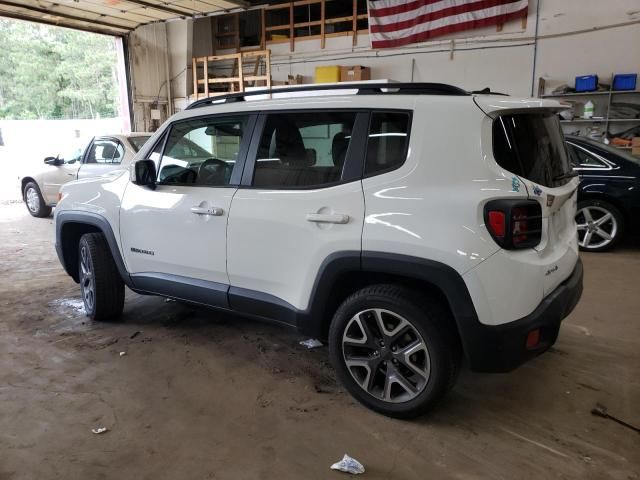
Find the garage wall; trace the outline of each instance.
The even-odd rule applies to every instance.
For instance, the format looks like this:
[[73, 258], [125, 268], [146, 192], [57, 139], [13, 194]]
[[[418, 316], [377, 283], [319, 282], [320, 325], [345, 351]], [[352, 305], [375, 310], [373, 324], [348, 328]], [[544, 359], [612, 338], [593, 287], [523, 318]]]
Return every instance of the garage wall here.
[[[374, 51], [370, 49], [368, 35], [360, 35], [355, 48], [350, 37], [327, 38], [325, 50], [321, 50], [319, 40], [297, 41], [294, 53], [289, 52], [289, 44], [271, 44], [273, 80], [285, 80], [288, 74], [305, 76], [305, 82], [312, 82], [316, 66], [334, 64], [371, 66], [373, 78], [403, 81], [427, 81], [451, 83], [470, 90], [489, 87], [493, 90], [515, 95], [537, 95], [537, 79], [544, 76], [550, 89], [561, 83], [572, 84], [576, 75], [596, 73], [605, 80], [613, 73], [637, 72], [640, 68], [640, 5], [637, 0], [618, 0], [611, 2], [596, 0], [540, 0], [539, 13], [537, 0], [531, 0], [526, 26], [519, 20], [508, 22], [499, 34], [494, 27], [473, 31], [473, 37], [463, 38], [468, 32], [404, 48]], [[131, 35], [129, 44], [132, 74], [135, 128], [149, 130], [159, 123], [151, 120], [151, 109], [160, 110], [163, 119], [172, 111], [183, 109], [192, 90], [191, 63], [192, 54], [203, 55], [210, 53], [211, 37], [202, 29], [193, 30], [193, 20], [177, 20], [172, 22], [147, 25], [136, 29]], [[171, 79], [171, 109], [168, 108], [167, 78]]]
[[[327, 47], [321, 51], [319, 41], [297, 41], [295, 53], [290, 54], [288, 44], [271, 45], [274, 80], [285, 80], [288, 74], [303, 74], [308, 82], [313, 79], [315, 66], [335, 64], [360, 64], [372, 67], [373, 78], [386, 78], [402, 81], [431, 81], [452, 83], [471, 90], [489, 86], [493, 90], [516, 95], [530, 95], [532, 90], [534, 55], [536, 48], [536, 0], [531, 0], [525, 29], [519, 20], [508, 22], [499, 34], [494, 27], [473, 31], [473, 37], [462, 38], [470, 32], [443, 37], [438, 40], [405, 48], [374, 51], [370, 49], [368, 35], [359, 35], [357, 47], [353, 48], [351, 38], [346, 37], [327, 39]], [[566, 82], [572, 84], [576, 75], [595, 72], [602, 77], [608, 77], [614, 72], [638, 71], [640, 67], [640, 3], [636, 0], [619, 0], [615, 2], [603, 2], [599, 0], [540, 0], [534, 93], [537, 93], [537, 77], [549, 77], [551, 87]], [[614, 25], [619, 27], [593, 30]]]

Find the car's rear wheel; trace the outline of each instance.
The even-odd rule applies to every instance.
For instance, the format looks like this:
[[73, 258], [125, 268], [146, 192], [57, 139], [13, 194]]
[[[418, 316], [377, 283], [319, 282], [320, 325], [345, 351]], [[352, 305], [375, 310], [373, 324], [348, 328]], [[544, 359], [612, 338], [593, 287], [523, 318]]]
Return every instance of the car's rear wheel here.
[[620, 211], [613, 205], [605, 201], [599, 200], [587, 200], [579, 203], [576, 215], [576, 220], [578, 231], [578, 241], [580, 249], [585, 251], [600, 252], [612, 249], [622, 236], [624, 228], [624, 220]]
[[398, 418], [408, 418], [423, 414], [434, 406], [454, 384], [460, 362], [459, 342], [451, 328], [449, 312], [437, 301], [422, 297], [407, 288], [390, 285], [378, 285], [362, 289], [345, 300], [335, 314], [330, 328], [329, 343], [331, 360], [342, 383], [357, 400], [379, 413]]
[[118, 271], [104, 236], [100, 233], [90, 233], [82, 236], [79, 244], [78, 259], [81, 292], [86, 314], [94, 320], [112, 320], [120, 316], [124, 307], [124, 283]]
[[38, 218], [47, 217], [51, 214], [51, 207], [47, 206], [36, 183], [32, 182], [26, 183], [23, 193], [23, 197], [28, 210], [31, 215]]

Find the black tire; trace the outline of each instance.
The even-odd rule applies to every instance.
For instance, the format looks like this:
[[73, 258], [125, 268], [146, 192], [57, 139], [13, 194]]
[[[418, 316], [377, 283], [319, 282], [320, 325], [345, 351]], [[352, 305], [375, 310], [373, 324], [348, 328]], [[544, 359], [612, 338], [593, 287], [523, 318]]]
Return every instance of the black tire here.
[[[329, 336], [330, 359], [342, 384], [359, 402], [377, 412], [394, 418], [410, 418], [424, 414], [435, 406], [455, 383], [461, 360], [461, 347], [452, 322], [454, 321], [449, 311], [439, 301], [406, 288], [392, 285], [376, 285], [359, 290], [344, 301], [335, 313], [331, 324]], [[352, 329], [356, 314], [364, 312], [364, 321], [368, 322], [372, 337], [375, 337], [375, 316], [367, 321], [366, 317], [368, 309], [382, 309], [391, 312], [415, 330], [420, 337], [414, 337], [414, 342], [423, 341], [427, 353], [423, 355], [428, 359], [430, 371], [425, 381], [418, 376], [412, 376], [423, 382], [420, 390], [416, 389], [415, 396], [404, 401], [401, 398], [395, 402], [382, 398], [388, 381], [388, 372], [399, 372], [401, 367], [411, 375], [411, 371], [402, 360], [400, 366], [396, 357], [402, 348], [395, 353], [390, 353], [393, 344], [389, 337], [384, 337], [389, 343], [365, 358], [392, 358], [381, 362], [383, 366], [375, 367], [378, 380], [384, 384], [379, 395], [371, 393], [358, 383], [347, 366], [345, 357], [347, 349], [361, 347], [342, 346], [346, 328]], [[366, 339], [367, 335], [358, 323], [357, 327], [363, 334], [362, 338]], [[366, 384], [370, 377], [370, 372], [362, 382]], [[410, 383], [417, 387], [419, 383]], [[352, 334], [347, 330], [348, 337]], [[405, 394], [411, 395], [407, 390]]]
[[[602, 252], [610, 250], [615, 247], [623, 236], [625, 227], [624, 222], [624, 218], [619, 209], [610, 203], [602, 200], [586, 200], [579, 202], [577, 209], [576, 220], [578, 225], [579, 243], [580, 250], [591, 252]], [[584, 215], [584, 209], [589, 209], [593, 211], [592, 216], [597, 221], [596, 214], [605, 214], [605, 212], [611, 215], [611, 219], [602, 226], [607, 234], [613, 233], [611, 240], [607, 241], [595, 233], [592, 234], [592, 239], [587, 246], [584, 241], [587, 230], [580, 225], [585, 225], [586, 219]]]
[[[50, 216], [52, 210], [51, 206], [47, 206], [38, 186], [35, 182], [27, 182], [23, 191], [23, 199], [30, 214], [35, 217], [42, 218]], [[28, 199], [30, 195], [33, 195], [33, 200], [31, 204], [29, 203]]]
[[125, 293], [124, 283], [118, 271], [105, 238], [102, 233], [89, 233], [82, 236], [79, 243], [78, 256], [78, 265], [81, 291], [86, 313], [92, 319], [98, 321], [113, 320], [119, 318], [123, 310]]

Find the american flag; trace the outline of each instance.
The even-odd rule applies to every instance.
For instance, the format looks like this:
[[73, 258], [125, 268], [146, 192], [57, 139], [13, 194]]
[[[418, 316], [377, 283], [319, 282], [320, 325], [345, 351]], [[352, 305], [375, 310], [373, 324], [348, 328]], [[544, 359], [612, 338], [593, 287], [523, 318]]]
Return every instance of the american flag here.
[[378, 0], [368, 0], [369, 29], [372, 47], [374, 49], [395, 47], [425, 41], [437, 36], [504, 23], [508, 20], [527, 16], [528, 0]]

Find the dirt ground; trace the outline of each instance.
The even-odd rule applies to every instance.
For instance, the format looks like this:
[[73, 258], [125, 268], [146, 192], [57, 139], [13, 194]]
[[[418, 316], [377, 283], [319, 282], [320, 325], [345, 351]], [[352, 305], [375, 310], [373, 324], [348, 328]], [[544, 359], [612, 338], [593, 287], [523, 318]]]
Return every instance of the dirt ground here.
[[[52, 219], [32, 219], [22, 204], [0, 206], [0, 479], [331, 479], [346, 475], [328, 470], [346, 452], [366, 465], [364, 478], [423, 479], [527, 478], [640, 479], [640, 434], [611, 421], [590, 415], [598, 402], [624, 421], [640, 426], [640, 240], [611, 253], [583, 255], [586, 273], [584, 297], [575, 311], [563, 324], [558, 343], [553, 350], [509, 374], [483, 375], [463, 371], [456, 386], [442, 406], [427, 417], [411, 421], [390, 420], [360, 406], [335, 382], [325, 348], [309, 351], [298, 345], [300, 338], [293, 330], [128, 292], [122, 323], [95, 324], [85, 318], [77, 286], [63, 271], [54, 253]], [[106, 426], [109, 432], [96, 436], [91, 429]]]

